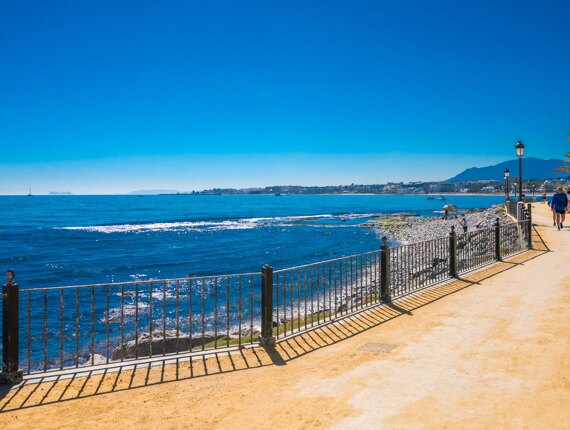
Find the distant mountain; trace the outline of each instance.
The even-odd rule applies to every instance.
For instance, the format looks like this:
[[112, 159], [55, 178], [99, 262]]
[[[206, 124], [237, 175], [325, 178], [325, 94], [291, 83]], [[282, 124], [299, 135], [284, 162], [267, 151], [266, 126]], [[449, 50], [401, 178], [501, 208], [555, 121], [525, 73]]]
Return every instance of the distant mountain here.
[[49, 192], [49, 195], [72, 195], [72, 193], [67, 191], [59, 192], [61, 191], [53, 191]]
[[[494, 166], [480, 167], [470, 167], [447, 181], [488, 180], [503, 180], [505, 168], [508, 168], [512, 177], [517, 177], [519, 163], [517, 159], [500, 163]], [[523, 158], [522, 174], [524, 179], [540, 179], [565, 178], [569, 176], [568, 173], [560, 172], [554, 172], [554, 169], [563, 164], [560, 160], [552, 159], [547, 160], [531, 157]]]

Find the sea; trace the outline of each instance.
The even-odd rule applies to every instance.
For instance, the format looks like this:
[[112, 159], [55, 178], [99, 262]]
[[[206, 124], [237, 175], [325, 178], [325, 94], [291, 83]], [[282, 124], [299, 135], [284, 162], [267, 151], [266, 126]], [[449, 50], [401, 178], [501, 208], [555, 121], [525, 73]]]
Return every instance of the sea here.
[[[260, 326], [260, 277], [252, 275], [253, 283], [240, 289], [234, 285], [230, 288], [211, 279], [191, 288], [187, 282], [164, 281], [157, 284], [141, 281], [261, 272], [263, 265], [269, 264], [276, 270], [378, 250], [381, 244], [382, 232], [362, 224], [378, 217], [399, 213], [411, 213], [421, 217], [441, 216], [443, 205], [452, 203], [460, 210], [486, 208], [502, 202], [502, 196], [447, 195], [445, 201], [419, 195], [179, 195], [63, 196], [0, 196], [0, 269], [13, 269], [20, 288], [20, 366], [27, 372], [87, 365], [96, 354], [110, 360], [114, 349], [154, 326], [189, 332], [198, 337], [209, 331], [240, 330], [239, 314], [254, 329]], [[133, 283], [150, 286], [151, 292], [146, 286], [134, 303]], [[106, 283], [104, 287], [56, 289], [48, 288]], [[130, 282], [128, 289], [107, 286], [111, 282]], [[309, 297], [298, 297], [305, 303]]]
[[502, 202], [502, 196], [446, 196], [446, 200], [430, 199], [423, 195], [179, 195], [57, 196], [0, 196], [0, 269], [14, 269], [20, 288], [46, 287], [152, 279], [228, 274], [260, 271], [264, 263], [279, 269], [375, 250], [380, 246], [380, 234], [374, 228], [360, 226], [375, 217], [403, 212], [425, 217], [440, 216], [443, 204], [455, 204], [459, 210], [489, 207]]

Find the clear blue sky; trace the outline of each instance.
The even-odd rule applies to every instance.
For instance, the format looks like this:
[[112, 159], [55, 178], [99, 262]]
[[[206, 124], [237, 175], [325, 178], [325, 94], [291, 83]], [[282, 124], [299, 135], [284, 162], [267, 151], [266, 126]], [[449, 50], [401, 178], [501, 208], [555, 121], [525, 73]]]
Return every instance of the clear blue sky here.
[[342, 1], [56, 1], [21, 1], [4, 1], [0, 7], [0, 143], [3, 155], [0, 161], [0, 194], [23, 194], [31, 186], [34, 192], [120, 193], [138, 189], [194, 190], [218, 186], [259, 186], [281, 184], [314, 185], [445, 179], [467, 167], [487, 165], [513, 158], [516, 139], [524, 139], [529, 157], [560, 158], [569, 149], [566, 136], [570, 127], [570, 1], [556, 1]]

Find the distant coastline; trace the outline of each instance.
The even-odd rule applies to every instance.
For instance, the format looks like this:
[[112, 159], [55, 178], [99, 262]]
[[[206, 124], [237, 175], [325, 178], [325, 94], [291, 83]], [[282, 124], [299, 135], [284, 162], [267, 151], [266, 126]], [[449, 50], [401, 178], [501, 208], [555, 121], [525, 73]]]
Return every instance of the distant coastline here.
[[[318, 195], [351, 196], [373, 196], [377, 195], [390, 196], [431, 196], [435, 197], [440, 196], [500, 196], [504, 195], [504, 192], [490, 193], [470, 193], [452, 192], [430, 193], [425, 194], [417, 193], [364, 193], [354, 192], [352, 193], [310, 193], [312, 194], [294, 193], [282, 194], [279, 196], [283, 196], [296, 195], [294, 196], [305, 195], [309, 196]], [[221, 193], [217, 194], [197, 192], [189, 192], [187, 193], [167, 193], [153, 194], [156, 195], [166, 195], [173, 196], [171, 195], [189, 196], [193, 195], [212, 196], [244, 195], [252, 195], [275, 196], [275, 193]]]
[[[431, 196], [436, 197], [441, 196], [504, 196], [504, 191], [492, 193], [486, 192], [451, 192], [425, 193], [370, 193], [358, 192], [336, 193], [319, 192], [311, 193], [285, 193], [279, 195], [284, 197], [291, 196], [314, 196], [318, 195], [341, 196], [411, 196], [426, 197]], [[58, 197], [107, 196], [130, 196], [134, 197], [171, 196], [227, 196], [231, 195], [242, 196], [260, 195], [261, 196], [276, 196], [276, 193], [224, 193], [190, 192], [162, 193], [153, 193], [139, 194], [129, 193], [107, 194], [77, 194], [69, 192], [50, 192], [46, 194], [34, 194], [34, 196], [43, 197], [53, 196]], [[15, 197], [28, 196], [24, 194], [16, 195], [5, 194], [7, 195], [0, 195], [0, 197]], [[537, 191], [534, 197], [541, 197], [542, 192]], [[532, 192], [526, 191], [527, 197], [532, 196]], [[554, 191], [547, 191], [548, 195]]]

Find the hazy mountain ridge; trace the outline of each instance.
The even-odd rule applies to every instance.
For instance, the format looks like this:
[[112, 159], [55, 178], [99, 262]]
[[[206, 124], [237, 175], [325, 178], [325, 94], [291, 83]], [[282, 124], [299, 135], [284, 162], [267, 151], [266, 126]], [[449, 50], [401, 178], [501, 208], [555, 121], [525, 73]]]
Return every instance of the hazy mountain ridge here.
[[[403, 182], [382, 184], [362, 184], [317, 186], [283, 185], [249, 188], [215, 188], [199, 191], [183, 191], [162, 189], [148, 190], [138, 190], [130, 192], [131, 195], [148, 195], [169, 194], [192, 195], [190, 194], [211, 195], [234, 194], [275, 194], [279, 195], [294, 194], [325, 194], [400, 193], [427, 193], [448, 192], [452, 191], [450, 182], [471, 181], [503, 181], [505, 168], [509, 168], [511, 175], [511, 180], [515, 181], [518, 176], [518, 159], [498, 163], [494, 166], [478, 167], [472, 167], [445, 181], [423, 181], [404, 183]], [[523, 179], [528, 180], [538, 180], [569, 177], [567, 173], [553, 171], [564, 163], [560, 160], [554, 159], [546, 160], [532, 157], [523, 158]], [[475, 188], [472, 192], [479, 192]]]
[[[512, 178], [518, 177], [519, 161], [516, 159], [503, 162], [492, 166], [480, 167], [470, 167], [447, 181], [492, 180], [502, 180], [504, 177], [504, 172], [505, 168], [509, 168]], [[533, 157], [523, 158], [522, 167], [522, 171], [523, 179], [539, 179], [566, 178], [569, 174], [562, 172], [554, 172], [555, 169], [563, 164], [562, 160], [552, 159], [545, 160]]]

